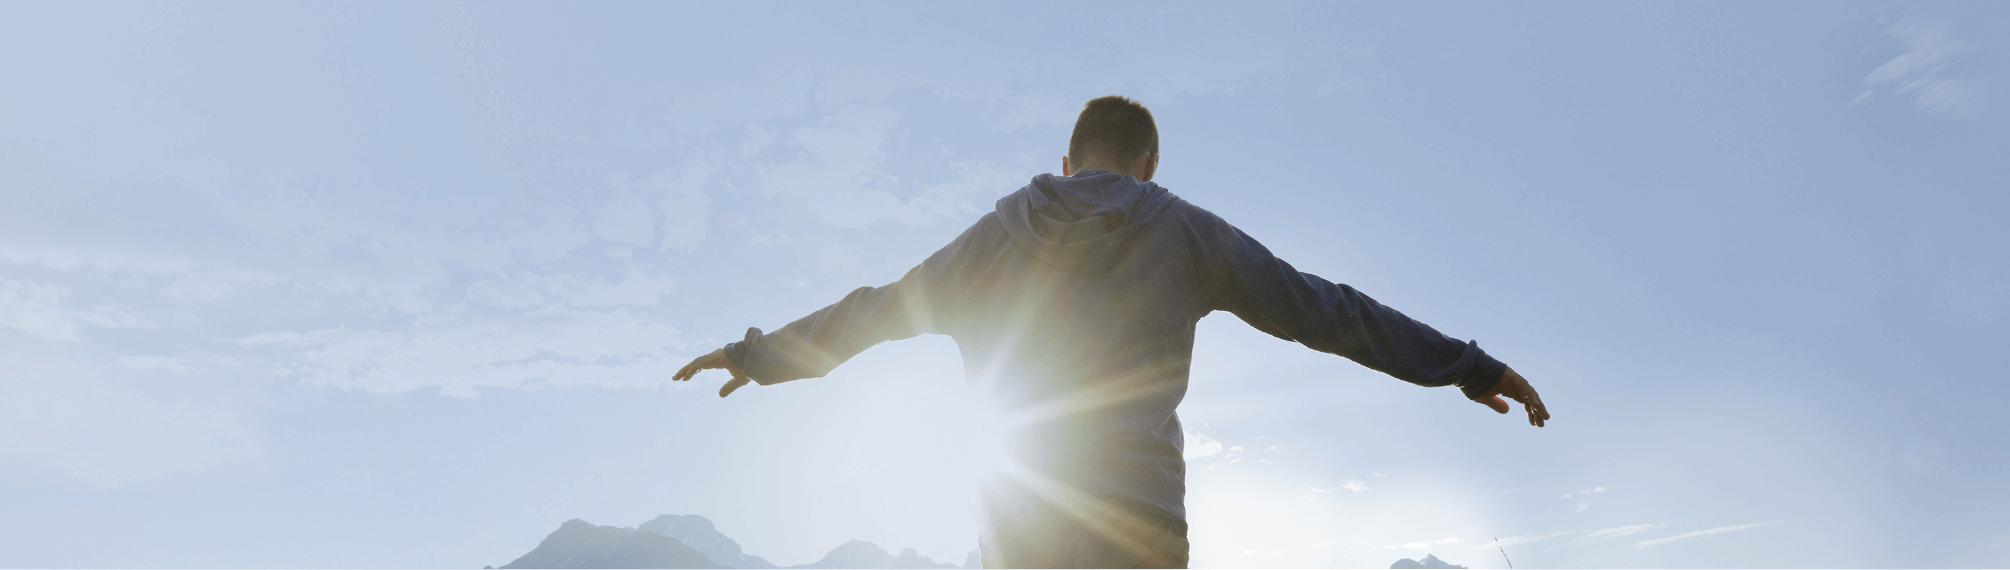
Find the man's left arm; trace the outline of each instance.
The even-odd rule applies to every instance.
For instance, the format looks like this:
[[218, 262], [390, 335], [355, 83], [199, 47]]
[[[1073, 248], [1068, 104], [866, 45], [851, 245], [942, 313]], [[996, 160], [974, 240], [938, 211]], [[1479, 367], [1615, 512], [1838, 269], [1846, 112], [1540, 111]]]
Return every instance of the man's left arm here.
[[1196, 208], [1195, 222], [1209, 248], [1198, 258], [1203, 295], [1210, 308], [1227, 310], [1259, 330], [1312, 348], [1344, 357], [1397, 378], [1424, 386], [1456, 385], [1470, 399], [1505, 414], [1509, 409], [1502, 396], [1525, 404], [1531, 424], [1541, 427], [1550, 415], [1526, 380], [1479, 348], [1477, 343], [1456, 340], [1371, 298], [1352, 287], [1298, 271], [1245, 233], [1210, 213]]

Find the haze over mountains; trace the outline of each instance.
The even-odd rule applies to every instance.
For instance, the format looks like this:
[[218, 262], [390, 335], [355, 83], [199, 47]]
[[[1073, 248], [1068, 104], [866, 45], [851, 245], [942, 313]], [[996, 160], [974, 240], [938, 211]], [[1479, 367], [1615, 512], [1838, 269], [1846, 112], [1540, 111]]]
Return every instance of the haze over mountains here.
[[[661, 515], [636, 527], [599, 526], [577, 519], [565, 522], [531, 551], [501, 568], [746, 568], [771, 569], [779, 567], [761, 557], [744, 553], [737, 541], [717, 531], [712, 522], [699, 515]], [[839, 546], [817, 561], [785, 568], [884, 568], [907, 569], [978, 568], [977, 551], [971, 551], [964, 564], [938, 563], [908, 547], [897, 556], [870, 542], [855, 540]]]

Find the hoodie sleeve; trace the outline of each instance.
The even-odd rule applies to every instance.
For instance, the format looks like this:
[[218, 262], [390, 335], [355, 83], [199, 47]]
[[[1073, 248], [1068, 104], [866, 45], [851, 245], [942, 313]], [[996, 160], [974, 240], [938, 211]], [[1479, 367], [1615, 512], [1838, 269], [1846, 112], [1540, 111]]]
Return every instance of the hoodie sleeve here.
[[1229, 311], [1261, 331], [1324, 352], [1339, 355], [1386, 374], [1425, 387], [1456, 385], [1471, 400], [1494, 388], [1507, 366], [1486, 354], [1475, 342], [1461, 342], [1378, 302], [1346, 284], [1336, 284], [1309, 273], [1300, 272], [1245, 233], [1212, 214], [1195, 208], [1196, 264], [1201, 297], [1208, 308]]
[[909, 338], [924, 333], [941, 332], [936, 319], [941, 317], [934, 308], [937, 292], [955, 281], [949, 270], [978, 226], [974, 226], [895, 282], [881, 287], [859, 287], [839, 301], [765, 335], [759, 328], [749, 328], [741, 341], [729, 344], [724, 349], [727, 358], [752, 380], [763, 385], [824, 376], [839, 365], [880, 342]]

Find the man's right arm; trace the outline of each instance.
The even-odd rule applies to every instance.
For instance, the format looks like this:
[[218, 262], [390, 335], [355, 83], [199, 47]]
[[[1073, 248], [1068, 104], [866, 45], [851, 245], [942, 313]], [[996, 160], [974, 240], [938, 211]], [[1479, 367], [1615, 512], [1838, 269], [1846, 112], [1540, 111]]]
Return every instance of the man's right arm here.
[[925, 333], [941, 332], [941, 320], [953, 316], [954, 305], [936, 302], [965, 286], [962, 272], [969, 264], [966, 258], [974, 255], [973, 235], [997, 224], [987, 215], [895, 282], [882, 287], [859, 287], [837, 302], [769, 333], [751, 327], [741, 341], [729, 344], [720, 351], [720, 357], [747, 378], [762, 385], [823, 376], [847, 360], [880, 342], [903, 339]]

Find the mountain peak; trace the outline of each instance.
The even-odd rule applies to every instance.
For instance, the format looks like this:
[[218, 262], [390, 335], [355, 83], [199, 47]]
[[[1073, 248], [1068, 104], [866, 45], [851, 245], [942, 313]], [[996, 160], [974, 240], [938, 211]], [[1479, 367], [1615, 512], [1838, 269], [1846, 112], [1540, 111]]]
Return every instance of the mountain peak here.
[[1390, 569], [1464, 569], [1466, 566], [1454, 565], [1438, 559], [1433, 554], [1427, 554], [1421, 561], [1408, 559], [1402, 559], [1391, 565]]
[[597, 526], [579, 519], [573, 519], [561, 524], [560, 528], [549, 535], [533, 550], [501, 568], [507, 569], [530, 568], [726, 568], [705, 555], [672, 537], [631, 529], [608, 526]]
[[747, 555], [736, 541], [717, 530], [713, 522], [699, 515], [676, 515], [664, 514], [640, 525], [637, 530], [655, 533], [676, 539], [698, 551], [717, 563], [734, 568], [770, 569], [777, 567], [759, 556]]

